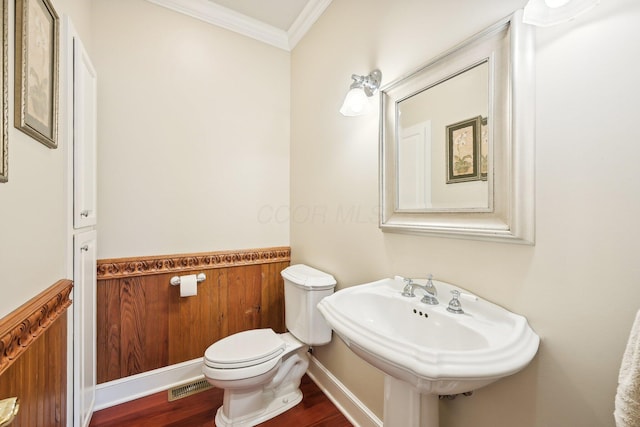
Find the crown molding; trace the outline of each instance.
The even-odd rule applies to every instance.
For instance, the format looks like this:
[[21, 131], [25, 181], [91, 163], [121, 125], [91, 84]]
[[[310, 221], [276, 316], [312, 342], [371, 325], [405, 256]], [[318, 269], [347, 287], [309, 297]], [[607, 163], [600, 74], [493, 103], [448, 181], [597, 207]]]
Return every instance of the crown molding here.
[[332, 0], [310, 0], [289, 29], [287, 33], [289, 45], [289, 50], [292, 50], [310, 29], [323, 13], [330, 4], [331, 4]]
[[252, 18], [216, 4], [207, 0], [146, 0], [152, 3], [243, 35], [290, 52], [302, 38], [333, 0], [311, 0], [306, 6], [287, 32]]

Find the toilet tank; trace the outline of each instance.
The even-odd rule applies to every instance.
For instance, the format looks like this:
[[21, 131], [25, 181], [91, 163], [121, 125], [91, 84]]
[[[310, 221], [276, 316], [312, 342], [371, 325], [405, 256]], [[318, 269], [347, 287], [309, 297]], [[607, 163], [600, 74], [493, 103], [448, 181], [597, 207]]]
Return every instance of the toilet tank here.
[[285, 302], [285, 321], [287, 329], [299, 340], [308, 345], [320, 345], [327, 344], [331, 339], [331, 329], [318, 309], [317, 305], [321, 299], [333, 293], [336, 281], [332, 275], [302, 264], [298, 264], [287, 267], [281, 273], [284, 280]]

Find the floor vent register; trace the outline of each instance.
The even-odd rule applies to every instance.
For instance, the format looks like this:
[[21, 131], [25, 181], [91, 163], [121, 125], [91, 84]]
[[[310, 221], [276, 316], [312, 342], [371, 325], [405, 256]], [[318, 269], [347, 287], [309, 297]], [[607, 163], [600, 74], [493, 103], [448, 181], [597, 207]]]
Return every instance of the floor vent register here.
[[172, 388], [168, 390], [168, 401], [172, 401], [187, 397], [212, 388], [213, 386], [208, 383], [206, 379], [203, 379], [194, 381]]

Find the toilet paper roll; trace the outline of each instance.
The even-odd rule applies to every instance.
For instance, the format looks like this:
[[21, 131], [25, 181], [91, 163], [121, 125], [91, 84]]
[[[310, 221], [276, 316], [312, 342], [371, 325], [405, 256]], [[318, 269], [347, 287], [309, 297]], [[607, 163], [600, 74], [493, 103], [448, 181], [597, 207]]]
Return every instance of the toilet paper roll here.
[[180, 296], [183, 297], [193, 296], [197, 295], [197, 276], [194, 274], [190, 275], [180, 276]]

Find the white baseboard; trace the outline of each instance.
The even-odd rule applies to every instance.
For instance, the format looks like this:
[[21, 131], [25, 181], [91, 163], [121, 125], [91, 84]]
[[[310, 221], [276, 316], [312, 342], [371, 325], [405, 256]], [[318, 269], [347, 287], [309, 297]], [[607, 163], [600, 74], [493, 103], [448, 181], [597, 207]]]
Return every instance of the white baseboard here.
[[185, 383], [203, 378], [202, 369], [203, 359], [200, 358], [131, 376], [101, 384], [96, 387], [96, 397], [94, 409], [96, 411], [156, 393]]
[[[189, 382], [203, 378], [202, 369], [202, 357], [185, 362], [127, 377], [101, 384], [96, 387], [96, 398], [94, 410], [96, 411], [153, 394]], [[312, 355], [307, 373], [310, 377], [345, 416], [353, 424], [357, 427], [383, 427], [382, 421], [374, 414]]]
[[348, 389], [312, 355], [307, 373], [309, 376], [354, 426], [359, 427], [383, 427], [383, 422], [372, 412]]

